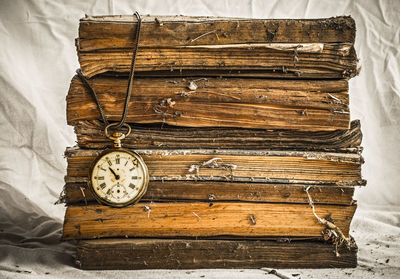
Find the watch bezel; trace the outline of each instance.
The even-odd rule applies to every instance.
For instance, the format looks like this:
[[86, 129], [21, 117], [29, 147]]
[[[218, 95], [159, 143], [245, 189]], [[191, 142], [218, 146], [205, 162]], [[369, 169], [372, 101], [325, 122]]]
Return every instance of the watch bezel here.
[[[147, 166], [144, 161], [142, 157], [136, 152], [125, 148], [111, 148], [103, 151], [95, 158], [91, 164], [89, 171], [88, 178], [88, 185], [91, 192], [95, 198], [97, 202], [103, 205], [107, 205], [113, 207], [124, 207], [135, 204], [143, 197], [147, 190], [149, 181], [149, 175]], [[93, 170], [96, 165], [98, 161], [106, 155], [113, 152], [125, 152], [136, 158], [140, 164], [144, 171], [143, 186], [136, 197], [126, 202], [122, 203], [116, 203], [106, 200], [98, 195], [94, 188], [92, 180], [92, 176]]]

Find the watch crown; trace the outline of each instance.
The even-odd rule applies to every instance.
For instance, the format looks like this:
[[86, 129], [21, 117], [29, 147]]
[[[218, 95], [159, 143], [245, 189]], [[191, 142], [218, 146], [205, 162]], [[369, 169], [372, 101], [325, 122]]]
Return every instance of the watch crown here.
[[118, 138], [120, 138], [124, 135], [120, 132], [114, 132], [113, 135], [113, 137]]
[[112, 136], [109, 138], [113, 139], [114, 143], [114, 147], [118, 147], [117, 148], [121, 147], [121, 139], [124, 139], [125, 137], [125, 135], [123, 133], [119, 132], [114, 132]]

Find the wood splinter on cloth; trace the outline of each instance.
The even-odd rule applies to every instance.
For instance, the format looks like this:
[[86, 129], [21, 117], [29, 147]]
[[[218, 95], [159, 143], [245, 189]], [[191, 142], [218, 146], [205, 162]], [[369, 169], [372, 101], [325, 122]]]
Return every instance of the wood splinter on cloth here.
[[262, 268], [260, 269], [269, 273], [267, 274], [272, 274], [277, 276], [278, 277], [282, 279], [288, 279], [292, 278], [281, 273], [274, 269], [266, 268]]

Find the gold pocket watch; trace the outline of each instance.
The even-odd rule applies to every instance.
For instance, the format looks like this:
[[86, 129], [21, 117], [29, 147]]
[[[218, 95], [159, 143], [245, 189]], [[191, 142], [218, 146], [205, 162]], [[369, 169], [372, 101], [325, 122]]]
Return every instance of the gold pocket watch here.
[[128, 128], [128, 133], [124, 134], [120, 132], [116, 132], [110, 136], [108, 132], [108, 128], [116, 124], [109, 124], [105, 129], [106, 136], [114, 141], [114, 148], [105, 150], [93, 161], [89, 174], [89, 186], [97, 201], [101, 203], [115, 207], [123, 207], [135, 203], [140, 200], [142, 196], [146, 193], [149, 177], [147, 166], [141, 156], [135, 152], [121, 147], [120, 141], [130, 134], [131, 130], [130, 125], [124, 124]]

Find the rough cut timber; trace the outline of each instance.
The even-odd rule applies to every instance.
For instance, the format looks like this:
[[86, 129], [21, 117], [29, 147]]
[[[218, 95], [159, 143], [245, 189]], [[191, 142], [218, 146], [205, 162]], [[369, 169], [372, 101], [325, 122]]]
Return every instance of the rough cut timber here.
[[[169, 71], [172, 76], [191, 75], [193, 70], [197, 76], [252, 76], [254, 71], [256, 76], [263, 77], [299, 78], [307, 79], [350, 78], [357, 75], [357, 58], [352, 44], [313, 44], [309, 45], [289, 44], [274, 44], [262, 45], [248, 44], [241, 46], [219, 46], [215, 48], [204, 46], [147, 49], [142, 47], [138, 50], [135, 67], [137, 72], [156, 71]], [[128, 74], [130, 69], [131, 58], [133, 54], [131, 49], [113, 49], [79, 53], [79, 60], [83, 73], [89, 78], [102, 73], [109, 72]], [[165, 75], [163, 72], [158, 74]]]
[[332, 244], [312, 241], [294, 241], [283, 243], [265, 240], [250, 241], [242, 240], [204, 240], [182, 239], [100, 239], [98, 240], [83, 240], [78, 243], [76, 264], [79, 268], [92, 270], [99, 269], [188, 269], [211, 268], [260, 268], [268, 266], [274, 268], [351, 268], [357, 266], [357, 248], [348, 249], [344, 247], [339, 248], [340, 257], [336, 257]]
[[[321, 232], [325, 229], [324, 225], [320, 224], [314, 215], [310, 205], [304, 204], [256, 203], [232, 202], [217, 202], [211, 205], [207, 202], [176, 202], [172, 203], [141, 203], [122, 208], [114, 208], [98, 205], [76, 206], [69, 206], [66, 211], [64, 222], [63, 239], [89, 239], [111, 237], [202, 237], [225, 236], [252, 237], [322, 237]], [[316, 210], [317, 216], [328, 217], [343, 231], [344, 235], [348, 237], [350, 223], [356, 209], [356, 205], [347, 206], [331, 205], [317, 205]]]
[[[178, 181], [151, 181], [145, 195], [141, 200], [144, 201], [207, 201], [211, 203], [218, 201], [236, 201], [259, 202], [298, 203], [309, 203], [305, 189], [309, 187], [309, 192], [315, 204], [337, 204], [350, 205], [354, 202], [352, 198], [354, 191], [354, 187], [336, 187], [331, 185], [321, 186], [315, 185], [315, 186], [295, 184], [282, 184], [278, 183], [272, 184], [224, 182]], [[95, 201], [93, 194], [88, 188], [86, 183], [66, 183], [63, 193], [61, 197], [61, 202], [68, 204], [79, 204]]]
[[[183, 127], [185, 128], [165, 125], [131, 125], [134, 132], [124, 139], [123, 144], [126, 148], [150, 148], [189, 149], [202, 148], [206, 149], [210, 148], [223, 149], [246, 149], [295, 150], [333, 151], [340, 152], [360, 152], [360, 146], [362, 139], [361, 129], [359, 119], [351, 122], [350, 130], [339, 130], [326, 132], [322, 131], [318, 132], [310, 132], [295, 130], [270, 130], [254, 129], [232, 128], [217, 128], [207, 127], [199, 128]], [[95, 120], [89, 121], [80, 121], [75, 124], [74, 129], [77, 136], [78, 147], [85, 148], [103, 149], [110, 146], [110, 141], [104, 134], [104, 127], [101, 121]]]
[[[212, 17], [170, 16], [156, 16], [142, 15], [141, 46], [146, 47], [160, 47], [197, 45], [216, 45], [245, 44], [249, 42], [260, 43], [335, 43], [339, 42], [354, 43], [356, 30], [355, 21], [349, 16], [343, 16], [321, 19], [256, 19]], [[134, 48], [137, 20], [134, 15], [125, 15], [123, 16], [87, 16], [80, 20], [78, 44], [78, 50], [88, 50], [103, 49], [115, 47], [120, 48]], [[209, 34], [199, 37], [211, 30], [216, 30]]]
[[[268, 183], [291, 183], [315, 185], [320, 184], [344, 186], [363, 185], [364, 183], [361, 177], [361, 165], [363, 161], [361, 154], [343, 153], [288, 151], [242, 150], [210, 150], [206, 149], [188, 150], [149, 150], [135, 149], [143, 158], [149, 170], [150, 181], [218, 181]], [[86, 182], [90, 166], [94, 159], [100, 154], [101, 150], [70, 148], [65, 153], [68, 162], [66, 182]]]
[[[348, 129], [350, 124], [348, 85], [347, 80], [291, 80], [219, 78], [190, 79], [174, 78], [136, 78], [133, 84], [133, 93], [129, 105], [127, 117], [127, 122], [136, 123], [162, 123], [181, 126], [204, 127], [233, 127], [267, 129], [291, 129], [315, 131], [330, 131], [340, 129]], [[120, 121], [126, 92], [127, 80], [122, 78], [96, 77], [89, 81], [95, 90], [109, 120], [114, 121]], [[98, 109], [91, 95], [78, 77], [73, 77], [67, 98], [67, 123], [74, 126], [79, 121], [100, 119]]]
[[[172, 71], [179, 76], [184, 71], [198, 70], [197, 75], [211, 75], [204, 70], [217, 70], [218, 76], [233, 70], [251, 70], [259, 71], [258, 75], [291, 78], [332, 78], [353, 77], [357, 72], [357, 60], [353, 46], [355, 34], [355, 24], [353, 19], [349, 17], [311, 20], [274, 20], [194, 17], [156, 17], [146, 16], [144, 19], [136, 66], [137, 71]], [[136, 22], [132, 16], [109, 16], [105, 17], [87, 17], [81, 20], [77, 48], [79, 59], [83, 73], [89, 77], [106, 72], [115, 72], [124, 73], [128, 72], [135, 38]], [[236, 72], [237, 76], [242, 72]]]

